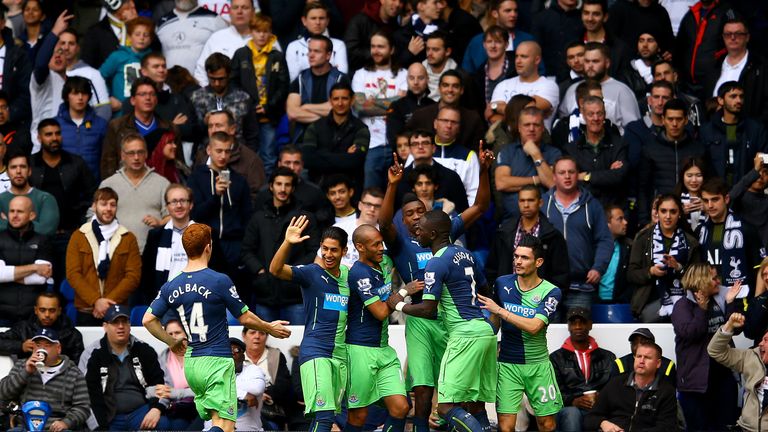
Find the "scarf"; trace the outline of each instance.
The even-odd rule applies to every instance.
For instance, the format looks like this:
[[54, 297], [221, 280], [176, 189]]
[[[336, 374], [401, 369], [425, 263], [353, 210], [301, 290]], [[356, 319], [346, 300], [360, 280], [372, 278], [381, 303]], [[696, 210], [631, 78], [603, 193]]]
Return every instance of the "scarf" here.
[[[703, 223], [706, 218], [706, 214], [702, 211], [696, 211], [690, 213], [687, 217], [691, 229], [695, 231], [699, 224]], [[690, 203], [692, 196], [687, 192], [682, 192], [680, 195], [681, 202], [685, 205]]]
[[439, 25], [441, 24], [441, 20], [434, 20], [431, 24], [427, 24], [420, 18], [418, 14], [413, 14], [411, 18], [413, 28], [416, 34], [421, 37], [424, 38], [433, 32], [439, 29]]
[[119, 44], [122, 46], [130, 46], [131, 44], [127, 37], [127, 28], [126, 24], [115, 17], [111, 14], [107, 12], [107, 17], [111, 27], [115, 30], [118, 30], [116, 35], [119, 40]]
[[[155, 263], [155, 271], [168, 273], [166, 280], [170, 280], [179, 274], [187, 264], [188, 260], [185, 252], [181, 244], [181, 236], [184, 230], [179, 230], [174, 227], [172, 219], [165, 224], [158, 242], [157, 253]], [[195, 222], [191, 219], [187, 226]], [[174, 244], [174, 237], [177, 239]]]
[[[727, 287], [731, 286], [737, 281], [742, 281], [742, 290], [739, 296], [748, 290], [747, 277], [748, 272], [746, 256], [744, 251], [745, 237], [742, 227], [742, 223], [729, 208], [725, 221], [722, 246], [721, 261], [721, 270], [720, 274], [724, 276], [724, 280], [720, 282]], [[702, 223], [699, 235], [699, 241], [704, 250], [708, 250], [712, 232], [714, 227], [714, 222], [709, 217]]]
[[[672, 243], [668, 251], [665, 251], [664, 238], [661, 231], [660, 224], [658, 223], [653, 226], [652, 241], [652, 253], [653, 265], [662, 264], [664, 255], [669, 255], [674, 257], [680, 264], [685, 265], [688, 261], [689, 246], [686, 240], [685, 235], [682, 229], [678, 227], [673, 235]], [[680, 279], [683, 274], [679, 274], [673, 269], [666, 269], [667, 274], [655, 280], [655, 286], [661, 300], [661, 308], [659, 311], [659, 316], [667, 316], [671, 315], [674, 304], [685, 294]]]
[[276, 36], [272, 35], [265, 45], [262, 49], [257, 49], [252, 39], [247, 42], [248, 47], [252, 53], [252, 61], [255, 73], [255, 79], [258, 95], [258, 99], [256, 103], [263, 106], [267, 105], [267, 76], [269, 72], [279, 72], [279, 62], [274, 63], [271, 71], [267, 71], [266, 68], [269, 53], [272, 51], [274, 43], [276, 42]]
[[576, 141], [580, 138], [582, 134], [581, 127], [584, 123], [584, 120], [580, 112], [578, 107], [573, 110], [571, 114], [568, 118], [569, 126], [568, 142], [571, 143]]
[[92, 230], [99, 244], [98, 257], [97, 272], [100, 280], [106, 280], [110, 265], [109, 248], [110, 244], [110, 240], [117, 230], [119, 226], [117, 219], [114, 220], [109, 224], [104, 225], [100, 224], [96, 216], [93, 216], [92, 221]]
[[653, 81], [652, 68], [646, 65], [643, 59], [639, 58], [631, 61], [630, 63], [633, 69], [635, 69], [647, 85], [651, 84]]

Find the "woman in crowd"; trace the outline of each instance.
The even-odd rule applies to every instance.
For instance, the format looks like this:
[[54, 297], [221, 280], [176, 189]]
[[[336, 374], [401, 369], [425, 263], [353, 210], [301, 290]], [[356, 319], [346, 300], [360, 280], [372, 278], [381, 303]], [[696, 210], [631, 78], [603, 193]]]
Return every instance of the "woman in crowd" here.
[[628, 282], [637, 286], [631, 302], [633, 314], [639, 317], [642, 322], [664, 322], [672, 312], [673, 305], [684, 296], [680, 280], [687, 266], [700, 261], [699, 243], [691, 232], [683, 216], [683, 206], [678, 197], [672, 194], [665, 194], [660, 196], [655, 204], [655, 209], [658, 214], [658, 222], [637, 235], [632, 246], [627, 277]]
[[755, 340], [756, 343], [760, 341], [768, 328], [768, 256], [762, 260], [757, 272], [756, 285], [754, 297], [750, 299], [747, 307], [744, 313], [745, 317], [744, 333], [747, 338]]
[[711, 338], [735, 310], [734, 300], [740, 289], [739, 281], [726, 292], [721, 287], [717, 273], [708, 263], [695, 263], [686, 270], [682, 280], [682, 284], [688, 295], [675, 303], [671, 318], [675, 334], [675, 350], [678, 364], [677, 381], [680, 402], [689, 431], [710, 430], [725, 430], [738, 418], [737, 403], [737, 384], [730, 370], [710, 358], [706, 350]]
[[147, 161], [147, 165], [152, 168], [159, 174], [166, 178], [170, 183], [184, 183], [189, 174], [185, 164], [179, 160], [179, 145], [176, 134], [173, 131], [162, 129], [152, 133], [147, 136], [147, 143], [150, 150], [150, 156]]
[[704, 173], [704, 161], [700, 158], [686, 158], [684, 162], [678, 177], [680, 179], [674, 190], [674, 194], [679, 197], [683, 205], [685, 218], [690, 226], [691, 230], [695, 230], [696, 228], [706, 217], [701, 199], [701, 187], [706, 179]]

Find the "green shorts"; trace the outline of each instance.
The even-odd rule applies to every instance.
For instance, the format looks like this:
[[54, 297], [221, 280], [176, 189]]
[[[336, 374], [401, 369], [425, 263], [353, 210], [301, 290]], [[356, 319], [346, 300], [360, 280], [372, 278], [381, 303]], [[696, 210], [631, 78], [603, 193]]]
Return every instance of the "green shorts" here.
[[336, 358], [315, 358], [300, 365], [300, 373], [303, 395], [305, 403], [305, 415], [309, 415], [318, 411], [333, 411], [337, 413], [341, 411], [341, 404], [347, 384], [348, 374], [346, 362]]
[[347, 398], [349, 408], [360, 408], [368, 406], [387, 396], [398, 395], [406, 396], [405, 385], [400, 362], [394, 349], [390, 347], [370, 347], [347, 344], [349, 372], [349, 386]]
[[237, 421], [237, 400], [235, 380], [235, 369], [234, 360], [230, 357], [221, 357], [205, 356], [197, 357], [185, 356], [184, 371], [189, 387], [195, 394], [194, 400], [199, 416], [204, 420], [210, 420], [212, 416], [211, 412], [217, 412], [221, 418], [233, 421]]
[[405, 333], [406, 339], [407, 361], [407, 374], [408, 388], [411, 389], [416, 386], [424, 386], [435, 387], [440, 370], [440, 366], [446, 346], [447, 334], [441, 320], [433, 320], [415, 317], [407, 316]]
[[494, 402], [496, 398], [497, 356], [497, 339], [495, 335], [488, 336], [467, 338], [457, 337], [450, 337], [441, 364], [438, 385], [438, 403], [475, 402]]
[[498, 414], [517, 414], [520, 408], [523, 392], [527, 395], [534, 413], [538, 417], [553, 415], [562, 410], [563, 404], [553, 367], [550, 361], [531, 364], [516, 364], [500, 362], [499, 367], [496, 405]]

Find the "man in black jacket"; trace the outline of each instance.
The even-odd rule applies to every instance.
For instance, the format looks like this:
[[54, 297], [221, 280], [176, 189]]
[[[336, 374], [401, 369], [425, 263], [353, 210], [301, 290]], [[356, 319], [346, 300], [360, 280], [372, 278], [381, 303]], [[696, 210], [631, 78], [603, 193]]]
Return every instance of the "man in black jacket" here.
[[306, 234], [310, 239], [292, 248], [288, 262], [292, 265], [311, 264], [319, 247], [320, 231], [313, 215], [302, 209], [294, 197], [294, 187], [298, 178], [289, 168], [278, 167], [271, 177], [269, 183], [269, 189], [273, 197], [257, 209], [247, 226], [242, 243], [241, 260], [252, 281], [252, 296], [249, 302], [255, 312], [265, 319], [286, 320], [294, 324], [303, 324], [304, 314], [300, 285], [292, 282], [279, 280], [268, 272], [269, 263], [282, 242], [286, 228], [293, 217], [305, 215], [311, 220]]
[[532, 25], [531, 32], [536, 40], [540, 43], [547, 76], [556, 76], [560, 82], [567, 77], [569, 70], [565, 60], [565, 54], [566, 46], [572, 41], [580, 39], [584, 36], [584, 29], [579, 8], [579, 2], [575, 0], [556, 0], [551, 3], [550, 7], [543, 10], [536, 15]]
[[518, 194], [518, 204], [521, 216], [509, 220], [500, 226], [493, 240], [485, 270], [488, 281], [493, 281], [500, 276], [514, 273], [514, 260], [512, 255], [522, 237], [526, 234], [533, 235], [541, 240], [544, 253], [544, 264], [539, 268], [538, 273], [540, 277], [563, 289], [569, 285], [569, 263], [566, 243], [563, 236], [547, 219], [540, 211], [542, 203], [541, 191], [537, 186], [525, 185]]
[[57, 333], [62, 345], [62, 352], [74, 362], [77, 363], [84, 349], [82, 334], [77, 330], [67, 316], [62, 313], [61, 300], [57, 294], [45, 291], [39, 294], [36, 301], [34, 312], [27, 320], [18, 322], [8, 330], [0, 334], [0, 355], [13, 356], [20, 358], [27, 358], [35, 349], [35, 345], [32, 340], [36, 333], [43, 328], [53, 328]]
[[32, 222], [36, 216], [31, 198], [24, 196], [15, 196], [9, 203], [8, 216], [8, 228], [0, 233], [0, 259], [3, 263], [0, 267], [0, 314], [3, 325], [9, 326], [28, 317], [32, 313], [38, 294], [46, 290], [47, 281], [52, 275], [53, 252], [48, 237], [36, 232]]
[[567, 314], [567, 321], [570, 337], [566, 339], [561, 348], [549, 355], [552, 363], [563, 400], [563, 407], [557, 416], [558, 429], [567, 432], [581, 430], [583, 416], [591, 410], [599, 393], [610, 379], [610, 371], [615, 355], [611, 352], [599, 347], [596, 341], [589, 334], [592, 328], [592, 321], [590, 311], [580, 307], [576, 307], [569, 310]]
[[10, 109], [10, 122], [21, 125], [29, 125], [31, 118], [31, 107], [29, 85], [33, 64], [33, 60], [28, 58], [26, 51], [23, 47], [16, 45], [10, 28], [4, 28], [0, 33], [0, 47], [4, 48], [4, 62], [2, 68], [2, 75], [3, 79], [1, 87], [8, 95], [7, 101]]
[[428, 76], [424, 65], [420, 63], [412, 63], [407, 70], [407, 76], [408, 90], [405, 96], [393, 102], [387, 111], [386, 118], [386, 131], [388, 143], [396, 143], [397, 139], [397, 135], [405, 130], [405, 126], [411, 118], [413, 114], [417, 109], [435, 104], [435, 101], [429, 97], [428, 84]]
[[747, 95], [742, 85], [735, 81], [728, 81], [719, 86], [717, 100], [721, 110], [713, 114], [712, 118], [700, 128], [700, 141], [706, 146], [709, 163], [716, 176], [723, 178], [729, 187], [735, 184], [753, 168], [753, 159], [758, 152], [765, 153], [768, 149], [768, 135], [764, 126], [758, 121], [750, 117], [746, 111], [744, 102]]
[[161, 400], [156, 397], [146, 398], [146, 387], [165, 384], [164, 375], [159, 363], [156, 351], [149, 345], [131, 336], [130, 329], [129, 311], [121, 305], [112, 305], [105, 314], [103, 327], [106, 334], [92, 352], [86, 362], [85, 376], [94, 415], [98, 423], [99, 429], [120, 430], [137, 430], [141, 429], [168, 430], [169, 424], [167, 417], [163, 416], [168, 404], [167, 400]]
[[627, 288], [626, 271], [628, 266], [632, 241], [627, 236], [627, 231], [628, 223], [623, 209], [620, 205], [612, 204], [605, 206], [604, 210], [609, 230], [613, 238], [614, 247], [611, 259], [605, 274], [601, 278], [599, 284], [598, 297], [602, 303], [629, 303], [631, 291]]
[[127, 28], [126, 23], [138, 16], [134, 0], [112, 0], [104, 2], [107, 13], [103, 19], [88, 29], [83, 40], [81, 51], [81, 59], [94, 68], [100, 67], [109, 55], [121, 45], [125, 45], [127, 36]]
[[368, 127], [358, 118], [351, 113], [351, 107], [354, 100], [354, 92], [348, 83], [337, 83], [332, 86], [329, 99], [331, 106], [330, 114], [310, 124], [305, 131], [302, 149], [305, 156], [305, 165], [309, 170], [311, 180], [320, 184], [327, 175], [342, 173], [354, 180], [356, 188], [362, 189], [364, 182], [364, 173], [363, 169], [370, 139], [370, 133]]
[[[634, 363], [635, 353], [638, 346], [644, 344], [655, 344], [655, 335], [647, 328], [638, 328], [633, 331], [628, 338], [630, 345], [630, 353], [615, 359], [611, 369], [611, 377], [628, 374], [634, 369]], [[664, 379], [674, 387], [677, 385], [676, 376], [676, 367], [675, 362], [663, 356], [661, 358], [661, 365], [656, 372], [659, 377]]]
[[677, 418], [677, 402], [674, 387], [668, 382], [659, 378], [656, 373], [661, 366], [662, 348], [654, 343], [640, 343], [636, 349], [633, 373], [612, 378], [603, 389], [592, 409], [584, 418], [583, 429], [608, 431], [639, 430], [678, 431]]

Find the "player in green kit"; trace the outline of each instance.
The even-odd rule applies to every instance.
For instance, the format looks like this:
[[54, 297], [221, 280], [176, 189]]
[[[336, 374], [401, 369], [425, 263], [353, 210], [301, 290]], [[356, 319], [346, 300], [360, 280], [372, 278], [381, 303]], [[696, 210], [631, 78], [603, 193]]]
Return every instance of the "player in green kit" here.
[[286, 231], [284, 240], [271, 261], [269, 270], [276, 278], [294, 281], [301, 286], [305, 313], [304, 333], [300, 348], [299, 359], [302, 389], [305, 403], [305, 414], [313, 417], [309, 431], [314, 432], [330, 432], [336, 413], [340, 412], [342, 399], [345, 393], [348, 378], [347, 361], [347, 347], [345, 343], [348, 304], [350, 292], [347, 280], [349, 269], [341, 264], [342, 257], [346, 254], [347, 233], [339, 227], [330, 227], [323, 231], [320, 244], [321, 263], [292, 266], [285, 264], [290, 254], [292, 245], [306, 241], [310, 236], [302, 235], [309, 223], [307, 217], [303, 215], [292, 219]]
[[[445, 353], [441, 362], [438, 383], [438, 413], [448, 424], [450, 428], [460, 432], [483, 432], [487, 420], [483, 421], [472, 414], [485, 415], [484, 404], [496, 400], [496, 337], [491, 323], [485, 318], [477, 300], [477, 293], [488, 288], [483, 273], [468, 250], [452, 244], [450, 239], [451, 223], [449, 216], [440, 210], [433, 210], [424, 215], [417, 230], [418, 243], [422, 246], [431, 248], [433, 256], [426, 265], [424, 276], [424, 293], [420, 304], [405, 304], [398, 292], [389, 297], [388, 303], [406, 314], [428, 318], [433, 317], [439, 304], [442, 318], [448, 337]], [[466, 405], [468, 412], [461, 406]]]
[[477, 296], [483, 307], [492, 313], [492, 319], [497, 327], [501, 321], [502, 336], [499, 357], [499, 370], [496, 401], [500, 432], [514, 432], [516, 415], [520, 408], [523, 392], [527, 395], [536, 416], [539, 431], [553, 431], [556, 427], [555, 416], [563, 406], [554, 370], [549, 358], [546, 336], [546, 331], [550, 317], [554, 314], [561, 299], [561, 290], [538, 276], [537, 270], [543, 263], [543, 249], [538, 238], [526, 234], [518, 244], [513, 256], [515, 274], [502, 276], [497, 279], [495, 285], [495, 300], [481, 295]]
[[[249, 311], [247, 306], [242, 303], [230, 278], [207, 267], [211, 256], [211, 228], [203, 224], [190, 224], [182, 234], [182, 244], [188, 256], [188, 264], [178, 276], [163, 285], [143, 318], [143, 324], [151, 334], [167, 344], [173, 352], [185, 354], [184, 371], [187, 382], [195, 394], [195, 404], [201, 419], [212, 419], [213, 426], [210, 431], [232, 432], [235, 428], [237, 401], [235, 382], [235, 367], [231, 352], [226, 311], [233, 313], [245, 327], [266, 332], [278, 338], [284, 338], [290, 336], [290, 330], [284, 327], [286, 321], [265, 322]], [[170, 310], [177, 311], [188, 339], [177, 340], [169, 336], [161, 326], [160, 319]]]
[[[385, 303], [391, 292], [391, 280], [394, 269], [392, 260], [384, 254], [384, 243], [381, 233], [373, 226], [364, 224], [356, 228], [353, 234], [353, 243], [359, 254], [359, 259], [352, 267], [349, 273], [350, 297], [348, 315], [348, 327], [346, 339], [349, 359], [350, 381], [348, 391], [348, 419], [344, 430], [348, 432], [361, 432], [367, 416], [368, 406], [382, 399], [390, 415], [383, 427], [383, 432], [402, 432], [409, 409], [401, 366], [395, 350], [388, 345], [388, 319], [392, 309]], [[413, 281], [400, 291], [408, 296], [423, 289], [423, 282]]]

